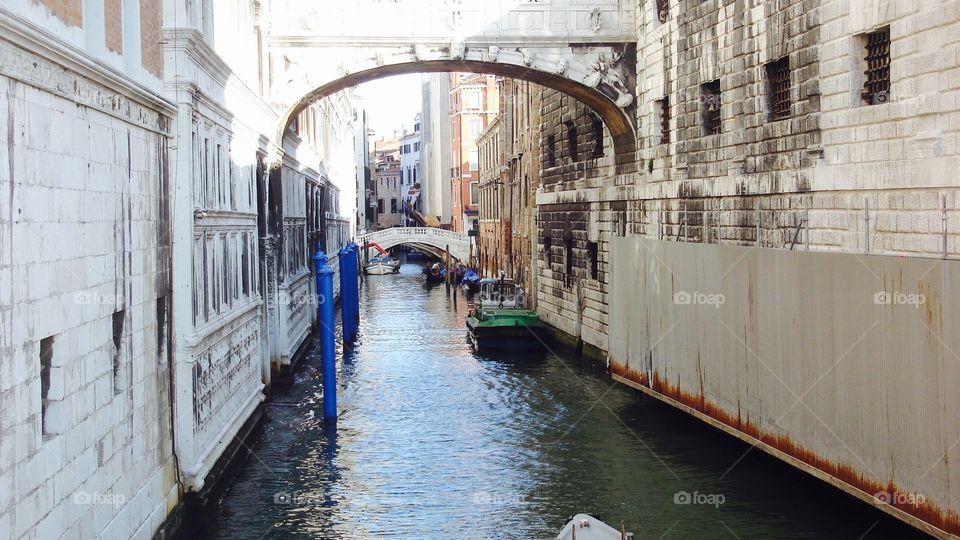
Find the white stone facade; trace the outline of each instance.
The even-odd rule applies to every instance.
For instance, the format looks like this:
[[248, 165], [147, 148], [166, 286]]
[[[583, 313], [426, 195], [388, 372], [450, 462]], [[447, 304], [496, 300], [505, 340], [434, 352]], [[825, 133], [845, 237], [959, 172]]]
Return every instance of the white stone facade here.
[[[230, 451], [230, 442], [252, 418], [275, 369], [304, 343], [316, 313], [307, 232], [314, 231], [334, 253], [355, 234], [351, 219], [355, 197], [354, 132], [350, 99], [341, 93], [319, 106], [336, 115], [322, 144], [304, 144], [295, 133], [278, 142], [280, 115], [269, 106], [255, 38], [266, 16], [254, 3], [140, 2], [140, 11], [111, 12], [111, 4], [93, 0], [24, 0], [0, 7], [0, 182], [6, 195], [0, 203], [0, 328], [0, 538], [151, 538], [188, 493], [205, 489]], [[328, 198], [311, 207], [307, 187], [323, 185]], [[271, 313], [285, 325], [273, 333]]]
[[421, 110], [422, 116], [422, 158], [424, 179], [422, 185], [423, 213], [437, 218], [441, 225], [449, 226], [451, 222], [451, 124], [449, 120], [450, 108], [450, 91], [449, 76], [445, 73], [425, 74], [422, 88], [423, 102]]
[[[421, 163], [422, 127], [422, 114], [416, 114], [414, 121], [413, 130], [404, 134], [400, 141], [400, 153], [401, 185], [399, 191], [399, 195], [402, 202], [401, 213], [401, 225], [406, 226], [417, 226], [418, 224], [407, 209], [407, 205], [411, 205], [416, 210], [422, 209], [421, 196], [422, 192], [423, 168]], [[418, 187], [414, 187], [416, 183]]]
[[[89, 39], [103, 38], [103, 27], [81, 28], [62, 22], [36, 2], [19, 2], [0, 9], [0, 182], [5, 195], [0, 203], [0, 392], [0, 537], [14, 538], [150, 537], [179, 499], [170, 423], [169, 215], [167, 153], [174, 107], [160, 96], [160, 80], [139, 66], [140, 51], [127, 42], [129, 59], [99, 48], [87, 56], [77, 51]], [[40, 35], [41, 26], [59, 37]]]

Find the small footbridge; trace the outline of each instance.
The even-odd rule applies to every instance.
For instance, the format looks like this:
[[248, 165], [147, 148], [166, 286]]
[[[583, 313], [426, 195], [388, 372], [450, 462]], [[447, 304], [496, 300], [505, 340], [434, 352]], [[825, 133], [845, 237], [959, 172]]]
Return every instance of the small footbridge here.
[[430, 227], [394, 227], [358, 236], [358, 241], [361, 245], [376, 244], [385, 250], [400, 245], [405, 245], [434, 256], [442, 260], [448, 248], [452, 258], [465, 263], [470, 255], [470, 242], [467, 234]]

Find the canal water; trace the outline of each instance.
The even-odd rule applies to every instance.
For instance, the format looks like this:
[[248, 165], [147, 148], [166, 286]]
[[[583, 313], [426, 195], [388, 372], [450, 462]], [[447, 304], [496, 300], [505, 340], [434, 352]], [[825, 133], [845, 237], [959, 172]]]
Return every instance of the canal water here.
[[423, 286], [419, 265], [403, 265], [401, 275], [368, 277], [362, 285], [362, 319], [358, 344], [346, 354], [339, 369], [339, 419], [335, 432], [323, 424], [321, 371], [318, 354], [310, 353], [300, 364], [291, 387], [277, 390], [268, 406], [266, 423], [249, 446], [249, 455], [214, 497], [204, 516], [196, 518], [190, 537], [227, 538], [553, 538], [570, 515], [580, 512], [596, 513], [608, 523], [634, 532], [637, 538], [912, 538], [917, 533], [893, 519], [673, 409], [614, 382], [603, 371], [565, 351], [490, 356], [474, 354], [467, 339], [463, 320], [468, 308], [463, 296], [449, 297], [443, 286]]

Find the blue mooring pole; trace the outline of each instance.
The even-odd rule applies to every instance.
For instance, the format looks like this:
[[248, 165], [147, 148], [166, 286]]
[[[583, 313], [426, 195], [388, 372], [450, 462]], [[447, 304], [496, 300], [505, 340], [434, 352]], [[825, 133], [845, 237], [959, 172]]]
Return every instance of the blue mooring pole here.
[[321, 341], [321, 345], [323, 380], [323, 398], [324, 418], [333, 419], [337, 418], [336, 393], [337, 384], [336, 379], [334, 324], [333, 269], [328, 266], [328, 257], [319, 249], [313, 257], [316, 273], [318, 324]]
[[350, 341], [351, 313], [350, 304], [351, 300], [349, 278], [348, 274], [349, 250], [345, 247], [338, 251], [339, 274], [340, 288], [341, 322], [342, 333], [344, 345], [349, 345]]
[[347, 271], [349, 275], [349, 281], [350, 287], [349, 292], [351, 300], [351, 342], [356, 341], [359, 325], [359, 282], [357, 270], [358, 252], [357, 245], [351, 242], [347, 246], [350, 253], [347, 266]]
[[361, 247], [355, 243], [351, 243], [354, 253], [354, 259], [353, 272], [354, 286], [351, 290], [354, 292], [355, 320], [355, 337], [358, 332], [360, 319], [359, 293], [361, 267], [360, 254]]

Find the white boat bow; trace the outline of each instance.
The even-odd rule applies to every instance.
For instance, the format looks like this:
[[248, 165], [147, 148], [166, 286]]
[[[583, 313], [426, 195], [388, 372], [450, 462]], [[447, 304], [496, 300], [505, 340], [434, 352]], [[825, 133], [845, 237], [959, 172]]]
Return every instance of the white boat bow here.
[[614, 528], [594, 517], [587, 514], [577, 514], [566, 524], [557, 536], [557, 540], [632, 540], [633, 533], [623, 532]]

